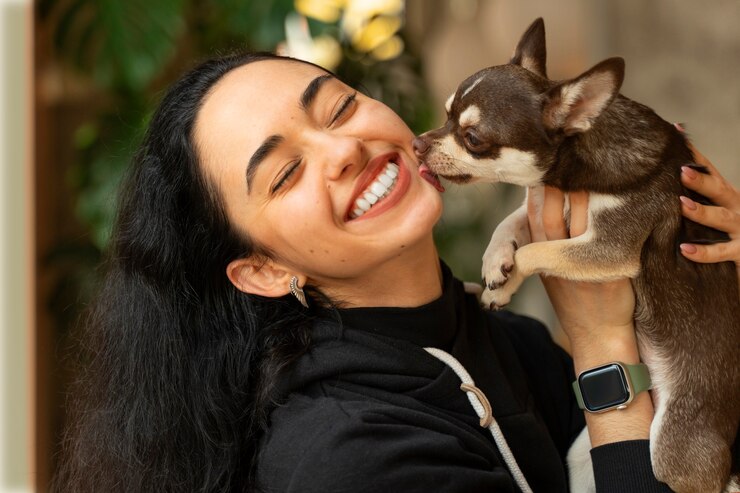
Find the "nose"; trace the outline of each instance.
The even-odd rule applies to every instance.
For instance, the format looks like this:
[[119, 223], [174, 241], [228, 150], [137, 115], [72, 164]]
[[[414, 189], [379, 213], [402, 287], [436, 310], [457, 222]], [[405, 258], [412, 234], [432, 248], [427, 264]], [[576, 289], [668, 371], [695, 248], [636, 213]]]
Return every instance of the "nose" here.
[[418, 158], [422, 158], [428, 151], [430, 147], [430, 141], [424, 138], [424, 135], [421, 135], [413, 140], [412, 146], [415, 153]]
[[341, 178], [345, 172], [357, 166], [361, 166], [365, 159], [365, 148], [361, 139], [350, 136], [332, 136], [326, 144], [325, 151], [327, 177], [332, 180], [336, 180]]

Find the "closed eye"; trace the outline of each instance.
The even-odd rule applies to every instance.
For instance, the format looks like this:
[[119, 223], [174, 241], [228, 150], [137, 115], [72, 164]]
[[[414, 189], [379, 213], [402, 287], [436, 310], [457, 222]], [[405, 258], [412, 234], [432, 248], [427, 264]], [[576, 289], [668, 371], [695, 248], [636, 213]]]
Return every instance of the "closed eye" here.
[[329, 126], [331, 126], [341, 118], [353, 104], [356, 100], [357, 92], [351, 94], [344, 97], [336, 111], [329, 122]]
[[272, 187], [270, 191], [272, 195], [277, 192], [294, 174], [299, 168], [303, 160], [299, 159], [298, 161], [292, 163], [285, 172], [281, 175], [279, 179]]

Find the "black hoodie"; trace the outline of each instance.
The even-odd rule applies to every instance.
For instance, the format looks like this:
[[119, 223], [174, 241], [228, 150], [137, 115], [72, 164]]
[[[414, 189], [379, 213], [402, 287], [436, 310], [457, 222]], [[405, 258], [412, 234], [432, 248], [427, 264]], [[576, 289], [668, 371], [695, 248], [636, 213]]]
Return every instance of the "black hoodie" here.
[[[315, 324], [310, 351], [301, 357], [283, 381], [284, 403], [271, 413], [269, 429], [261, 441], [257, 473], [259, 485], [265, 492], [478, 492], [519, 492], [487, 429], [482, 429], [458, 378], [451, 369], [422, 349], [430, 345], [455, 355], [488, 398], [495, 417], [527, 481], [535, 492], [568, 492], [565, 458], [568, 448], [585, 424], [569, 384], [575, 379], [571, 359], [553, 342], [545, 328], [534, 320], [504, 312], [482, 312], [475, 297], [468, 294], [443, 264], [443, 296], [419, 308], [363, 308], [339, 310], [341, 324], [329, 317]], [[592, 451], [598, 492], [638, 492], [669, 491], [651, 475], [647, 440], [604, 445]]]

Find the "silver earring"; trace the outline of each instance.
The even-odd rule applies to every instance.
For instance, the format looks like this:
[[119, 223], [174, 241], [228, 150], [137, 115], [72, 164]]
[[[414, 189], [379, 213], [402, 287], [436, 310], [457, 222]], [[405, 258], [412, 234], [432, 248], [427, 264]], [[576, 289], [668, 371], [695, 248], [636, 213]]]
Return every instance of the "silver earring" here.
[[292, 276], [290, 283], [290, 290], [293, 296], [306, 308], [308, 308], [308, 305], [305, 294], [302, 288], [298, 286], [298, 280], [296, 276]]

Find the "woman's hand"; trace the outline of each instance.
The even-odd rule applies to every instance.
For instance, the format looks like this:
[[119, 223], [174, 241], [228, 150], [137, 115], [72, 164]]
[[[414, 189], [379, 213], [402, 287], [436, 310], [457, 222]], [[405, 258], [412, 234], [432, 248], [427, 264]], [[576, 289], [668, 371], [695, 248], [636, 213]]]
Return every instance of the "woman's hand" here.
[[[602, 352], [601, 343], [614, 344], [623, 340], [628, 346], [634, 339], [633, 317], [634, 309], [634, 296], [630, 281], [626, 279], [610, 282], [577, 282], [554, 277], [542, 277], [543, 283], [563, 329], [569, 339], [572, 354], [577, 357], [583, 352]], [[588, 219], [588, 194], [584, 192], [569, 193], [571, 220], [569, 231], [563, 216], [564, 195], [560, 190], [545, 186], [543, 211], [540, 215], [535, 209], [534, 204], [528, 204], [529, 219], [532, 242], [561, 239], [578, 236], [586, 231]]]
[[740, 277], [740, 192], [735, 187], [722, 177], [712, 163], [692, 146], [692, 150], [696, 162], [708, 169], [709, 174], [702, 174], [686, 166], [682, 168], [681, 181], [688, 188], [708, 198], [716, 205], [710, 206], [699, 204], [685, 197], [681, 197], [683, 215], [696, 222], [726, 232], [730, 237], [730, 241], [711, 245], [702, 245], [687, 243], [680, 246], [682, 254], [693, 261], [704, 263], [727, 261], [735, 262]]
[[[543, 282], [563, 328], [569, 338], [576, 374], [584, 370], [616, 361], [632, 365], [640, 361], [633, 321], [634, 305], [634, 294], [629, 279], [600, 283], [570, 281], [553, 277], [542, 277]], [[590, 440], [593, 447], [614, 442], [648, 438], [653, 415], [652, 401], [646, 391], [636, 396], [626, 409], [598, 414], [586, 413], [586, 419]], [[571, 225], [568, 231], [563, 216], [563, 194], [559, 190], [545, 187], [544, 207], [540, 215], [532, 203], [528, 208], [532, 241], [540, 241], [569, 238], [583, 234], [587, 227], [588, 193], [570, 193]]]

